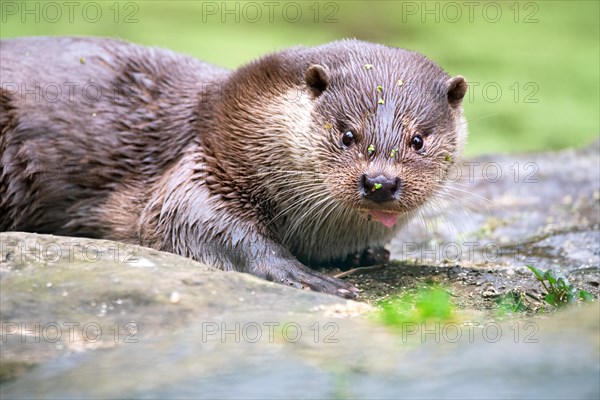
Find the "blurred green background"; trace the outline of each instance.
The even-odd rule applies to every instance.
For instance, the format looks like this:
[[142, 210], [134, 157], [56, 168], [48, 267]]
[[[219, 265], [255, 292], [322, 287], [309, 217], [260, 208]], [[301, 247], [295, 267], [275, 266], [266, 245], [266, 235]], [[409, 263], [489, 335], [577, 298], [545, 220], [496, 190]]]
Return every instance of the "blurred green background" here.
[[1, 0], [0, 38], [37, 35], [79, 35], [112, 36], [143, 44], [170, 48], [232, 69], [266, 53], [294, 45], [315, 45], [337, 39], [351, 37], [420, 51], [436, 61], [450, 73], [464, 75], [471, 84], [464, 106], [470, 125], [470, 140], [465, 152], [470, 155], [491, 152], [518, 152], [583, 146], [598, 137], [600, 131], [599, 100], [600, 48], [599, 41], [600, 1], [458, 1], [454, 2], [420, 1], [353, 1], [331, 2], [300, 1], [292, 2], [264, 1], [246, 2], [200, 1], [110, 1], [80, 2], [10, 1]]

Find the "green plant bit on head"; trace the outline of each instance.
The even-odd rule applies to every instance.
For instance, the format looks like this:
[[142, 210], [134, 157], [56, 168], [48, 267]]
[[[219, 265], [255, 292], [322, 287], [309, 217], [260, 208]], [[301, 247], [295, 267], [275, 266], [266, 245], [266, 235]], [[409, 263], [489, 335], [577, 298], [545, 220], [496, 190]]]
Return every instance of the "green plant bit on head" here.
[[402, 79], [399, 79], [397, 82], [398, 86], [403, 86], [403, 82]]
[[397, 154], [398, 153], [398, 149], [396, 148], [392, 149], [392, 150], [390, 154], [390, 158], [394, 158]]
[[445, 161], [448, 162], [450, 162], [452, 159], [451, 155], [446, 155], [445, 157]]
[[382, 185], [381, 183], [374, 183], [374, 185], [372, 191], [374, 191], [379, 189], [383, 186]]
[[375, 149], [373, 144], [369, 145], [369, 146], [367, 150], [369, 155], [373, 153]]
[[81, 56], [79, 60], [80, 64], [85, 64], [85, 59], [82, 57]]
[[381, 105], [385, 104], [385, 103], [384, 99], [379, 99], [378, 102], [378, 104], [382, 104]]
[[383, 89], [381, 85], [380, 85], [378, 86], [377, 87], [377, 92], [379, 93], [383, 91]]
[[373, 67], [373, 65], [371, 64], [365, 64], [364, 66], [366, 70], [371, 70]]
[[326, 123], [325, 122], [324, 127], [327, 129], [331, 129], [333, 127], [332, 124]]

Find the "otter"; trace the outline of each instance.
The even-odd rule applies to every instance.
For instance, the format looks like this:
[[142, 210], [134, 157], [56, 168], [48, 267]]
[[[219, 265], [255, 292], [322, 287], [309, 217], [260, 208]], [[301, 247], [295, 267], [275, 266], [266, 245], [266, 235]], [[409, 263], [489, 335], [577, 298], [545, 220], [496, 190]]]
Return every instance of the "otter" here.
[[359, 293], [356, 286], [307, 268], [387, 243], [412, 216], [441, 190], [448, 170], [460, 152], [467, 134], [461, 103], [468, 86], [463, 76], [451, 77], [432, 61], [417, 52], [354, 40], [342, 40], [312, 48], [296, 47], [267, 55], [232, 72], [174, 52], [105, 38], [39, 37], [0, 40], [1, 74], [0, 115], [0, 231], [14, 230], [108, 239], [137, 244], [182, 255], [224, 270], [243, 271], [277, 283], [353, 298]]

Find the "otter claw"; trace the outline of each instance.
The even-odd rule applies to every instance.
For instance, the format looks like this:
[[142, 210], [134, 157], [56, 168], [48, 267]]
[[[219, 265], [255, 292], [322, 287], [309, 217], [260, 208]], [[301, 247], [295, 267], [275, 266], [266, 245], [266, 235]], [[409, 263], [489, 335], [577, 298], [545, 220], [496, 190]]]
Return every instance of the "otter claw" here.
[[281, 284], [292, 287], [305, 290], [327, 293], [350, 299], [356, 298], [359, 290], [350, 284], [336, 278], [319, 273], [300, 264], [295, 264], [283, 263], [280, 265], [275, 265], [271, 264], [268, 270], [263, 269], [252, 271], [256, 275]]

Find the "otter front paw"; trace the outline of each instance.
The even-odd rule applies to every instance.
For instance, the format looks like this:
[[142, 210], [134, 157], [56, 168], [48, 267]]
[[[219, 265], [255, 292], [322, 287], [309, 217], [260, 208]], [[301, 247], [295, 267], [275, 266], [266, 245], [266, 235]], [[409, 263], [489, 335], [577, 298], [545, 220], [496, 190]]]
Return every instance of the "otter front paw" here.
[[293, 263], [283, 263], [276, 266], [270, 265], [266, 268], [254, 268], [251, 273], [264, 279], [285, 285], [301, 289], [310, 290], [331, 294], [350, 299], [355, 299], [358, 295], [358, 289], [352, 285], [336, 278], [331, 277], [310, 269], [299, 263]]

